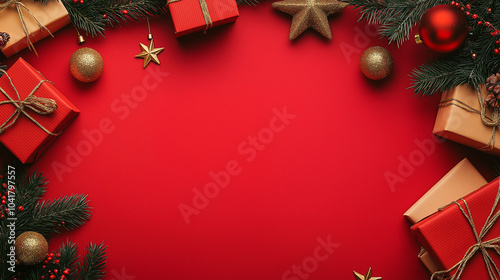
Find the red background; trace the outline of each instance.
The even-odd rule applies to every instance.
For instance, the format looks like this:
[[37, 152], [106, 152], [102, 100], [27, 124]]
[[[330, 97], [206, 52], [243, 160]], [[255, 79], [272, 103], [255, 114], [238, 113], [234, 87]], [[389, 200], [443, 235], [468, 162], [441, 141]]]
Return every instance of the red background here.
[[[340, 245], [308, 275], [308, 279], [353, 279], [352, 269], [364, 274], [372, 266], [374, 275], [385, 279], [428, 279], [428, 274], [417, 258], [418, 248], [402, 215], [410, 206], [460, 160], [467, 157], [490, 179], [488, 164], [490, 156], [449, 141], [440, 144], [432, 134], [439, 96], [417, 99], [409, 89], [409, 71], [434, 55], [423, 46], [417, 46], [410, 40], [399, 49], [373, 35], [350, 7], [330, 19], [334, 39], [327, 40], [311, 29], [292, 42], [287, 39], [292, 17], [273, 10], [269, 1], [253, 7], [240, 6], [240, 17], [236, 23], [175, 40], [172, 22], [168, 17], [152, 19], [152, 31], [157, 47], [166, 47], [160, 55], [161, 66], [151, 65], [143, 71], [142, 61], [133, 57], [140, 52], [139, 42], [147, 43], [146, 21], [128, 23], [106, 32], [106, 38], [88, 38], [85, 46], [97, 49], [105, 60], [105, 72], [101, 79], [92, 84], [81, 84], [71, 77], [67, 66], [70, 56], [77, 48], [75, 31], [71, 25], [56, 33], [56, 37], [36, 43], [40, 58], [26, 50], [5, 61], [10, 66], [20, 55], [51, 80], [82, 112], [43, 156], [29, 168], [42, 172], [50, 181], [46, 199], [77, 193], [88, 194], [94, 209], [92, 220], [79, 229], [51, 240], [51, 247], [55, 249], [68, 237], [84, 246], [90, 241], [106, 243], [109, 253], [107, 279], [177, 279], [262, 280], [281, 279], [287, 270], [312, 258], [321, 238]], [[231, 160], [238, 162], [241, 170], [198, 215], [192, 215], [188, 226], [178, 208], [181, 203], [193, 206], [194, 188], [201, 189], [212, 180], [209, 173], [222, 171]], [[373, 44], [388, 47], [394, 58], [393, 74], [385, 81], [374, 83], [360, 73], [358, 62], [362, 51]], [[281, 110], [297, 116], [248, 162], [248, 155], [238, 151], [238, 146], [268, 128], [275, 108]], [[68, 154], [87, 141], [84, 131], [95, 131], [106, 118], [114, 130], [105, 134], [77, 164], [67, 161]], [[142, 85], [150, 70], [170, 73], [144, 99], [129, 106], [120, 100], [121, 95], [130, 95]], [[424, 156], [391, 188], [383, 175], [389, 172], [397, 174], [401, 162], [416, 156], [420, 149], [415, 141], [432, 141], [436, 148]], [[58, 163], [69, 168], [59, 176], [54, 167]], [[112, 105], [130, 109], [126, 117]], [[9, 152], [3, 151], [1, 157], [13, 160]], [[348, 56], [341, 48], [353, 51]]]

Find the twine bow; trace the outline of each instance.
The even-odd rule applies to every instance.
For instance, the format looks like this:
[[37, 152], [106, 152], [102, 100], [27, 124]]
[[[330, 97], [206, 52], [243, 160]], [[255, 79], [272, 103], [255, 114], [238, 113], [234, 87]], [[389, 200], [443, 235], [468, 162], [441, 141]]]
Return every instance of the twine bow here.
[[492, 116], [488, 116], [486, 111], [486, 107], [481, 91], [477, 89], [477, 95], [480, 106], [480, 110], [476, 109], [462, 101], [454, 98], [444, 100], [439, 103], [439, 107], [444, 107], [453, 105], [458, 107], [468, 112], [479, 114], [484, 125], [492, 128], [492, 132], [491, 136], [487, 145], [479, 148], [479, 150], [483, 150], [490, 151], [494, 149], [495, 143], [495, 136], [497, 128], [500, 124], [500, 108], [493, 108]]
[[483, 240], [486, 235], [496, 223], [500, 216], [500, 210], [495, 213], [494, 212], [500, 200], [500, 185], [495, 200], [489, 215], [484, 225], [479, 234], [478, 234], [468, 205], [464, 198], [460, 199], [464, 204], [465, 208], [457, 202], [454, 202], [459, 208], [462, 213], [467, 220], [471, 228], [477, 243], [472, 245], [466, 252], [462, 260], [449, 269], [432, 273], [431, 280], [435, 279], [435, 277], [442, 277], [455, 269], [457, 269], [456, 273], [448, 280], [459, 280], [467, 264], [474, 256], [477, 252], [481, 252], [490, 278], [492, 280], [496, 280], [500, 279], [500, 271], [499, 269], [493, 260], [487, 249], [493, 249], [500, 256], [500, 245], [496, 244], [500, 242], [500, 237], [485, 241]]
[[[205, 33], [209, 28], [213, 27], [213, 23], [208, 8], [206, 0], [199, 0], [199, 2], [202, 12], [205, 22]], [[182, 1], [183, 0], [169, 0], [168, 2], [167, 0], [167, 5], [169, 5], [169, 4]]]
[[0, 126], [0, 134], [2, 133], [16, 122], [21, 114], [25, 115], [27, 117], [40, 128], [45, 132], [50, 135], [55, 136], [60, 135], [51, 132], [43, 126], [30, 115], [26, 112], [26, 108], [28, 108], [40, 115], [44, 115], [53, 113], [57, 109], [57, 105], [54, 100], [47, 98], [41, 98], [34, 95], [34, 94], [40, 87], [44, 82], [52, 83], [47, 80], [42, 80], [38, 83], [24, 100], [21, 100], [19, 93], [8, 74], [4, 70], [0, 69], [0, 73], [3, 73], [8, 79], [17, 97], [17, 100], [14, 100], [4, 89], [0, 87], [0, 91], [5, 95], [8, 100], [0, 102], [0, 105], [11, 104], [15, 106], [16, 108], [15, 112]]
[[53, 37], [54, 37], [50, 30], [43, 25], [35, 16], [21, 1], [15, 0], [0, 0], [0, 11], [10, 6], [11, 5], [15, 5], [22, 25], [24, 31], [26, 36], [27, 43], [29, 50], [34, 51], [34, 52], [38, 57], [38, 54], [33, 44], [30, 39], [30, 35], [36, 42], [36, 38], [30, 33], [26, 23], [24, 17], [23, 9], [27, 11], [38, 24], [41, 30], [46, 30], [52, 38]]

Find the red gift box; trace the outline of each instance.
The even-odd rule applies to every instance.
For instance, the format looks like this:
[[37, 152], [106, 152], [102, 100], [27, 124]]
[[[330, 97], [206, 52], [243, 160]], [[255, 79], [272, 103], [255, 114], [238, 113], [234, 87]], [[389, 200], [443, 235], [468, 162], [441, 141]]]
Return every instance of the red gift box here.
[[[493, 181], [429, 217], [416, 224], [412, 228], [412, 232], [420, 243], [431, 255], [441, 269], [446, 270], [454, 268], [448, 275], [452, 275], [459, 272], [456, 267], [471, 250], [477, 250], [468, 261], [462, 264], [464, 267], [460, 279], [465, 280], [490, 279], [480, 246], [475, 246], [478, 242], [471, 226], [471, 221], [474, 225], [479, 237], [483, 228], [490, 214], [494, 215], [500, 209], [499, 205], [495, 205], [495, 200], [499, 191], [499, 180], [498, 178]], [[500, 236], [500, 223], [496, 222], [484, 236], [480, 241], [484, 243], [492, 240]], [[500, 257], [492, 247], [485, 249], [493, 262], [500, 268]], [[498, 243], [492, 243], [493, 247]], [[464, 216], [469, 216], [470, 220]]]
[[237, 4], [235, 0], [170, 0], [168, 5], [175, 28], [175, 36], [178, 37], [198, 31], [205, 30], [209, 28], [236, 21], [239, 16]]
[[[36, 160], [56, 138], [62, 131], [80, 112], [69, 100], [56, 89], [52, 83], [48, 81], [35, 69], [20, 57], [12, 66], [0, 79], [0, 88], [6, 93], [0, 93], [0, 142], [4, 144], [22, 163], [30, 163]], [[44, 101], [56, 104], [57, 108], [53, 112], [46, 114], [37, 113], [35, 110], [42, 111], [35, 105], [31, 104], [25, 104], [30, 100], [35, 100], [37, 104]], [[21, 111], [19, 107], [25, 106]], [[19, 94], [19, 98], [16, 93], [16, 89]]]

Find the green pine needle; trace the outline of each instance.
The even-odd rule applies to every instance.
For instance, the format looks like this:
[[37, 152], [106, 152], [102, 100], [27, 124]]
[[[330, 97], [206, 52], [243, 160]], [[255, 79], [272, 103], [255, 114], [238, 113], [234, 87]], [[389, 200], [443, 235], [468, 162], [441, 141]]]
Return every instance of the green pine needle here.
[[84, 254], [82, 262], [78, 264], [78, 280], [92, 280], [103, 279], [105, 275], [106, 259], [107, 259], [106, 250], [107, 247], [102, 244], [97, 244], [90, 243], [87, 247]]

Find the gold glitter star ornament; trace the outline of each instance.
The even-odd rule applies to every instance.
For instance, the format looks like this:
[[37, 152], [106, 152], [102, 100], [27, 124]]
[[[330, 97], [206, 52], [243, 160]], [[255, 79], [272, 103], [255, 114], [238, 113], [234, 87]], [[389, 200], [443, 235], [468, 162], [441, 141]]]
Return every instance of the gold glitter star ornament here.
[[162, 51], [165, 49], [163, 47], [159, 48], [155, 48], [154, 43], [155, 42], [151, 39], [149, 46], [149, 47], [141, 43], [140, 44], [142, 51], [141, 53], [136, 55], [135, 57], [138, 58], [142, 58], [144, 59], [143, 68], [147, 68], [145, 67], [152, 61], [156, 63], [156, 64], [160, 64], [160, 62], [157, 55]]
[[296, 38], [307, 29], [311, 27], [329, 39], [333, 38], [327, 17], [332, 14], [339, 12], [345, 8], [348, 4], [335, 0], [284, 0], [282, 1], [273, 2], [272, 6], [276, 9], [289, 14], [293, 16], [292, 22], [290, 30], [289, 39], [292, 40]]
[[354, 271], [353, 270], [354, 275], [356, 278], [356, 280], [382, 280], [382, 278], [380, 277], [372, 277], [371, 274], [371, 268], [369, 268], [368, 273], [367, 271], [366, 275], [359, 274], [358, 272]]

